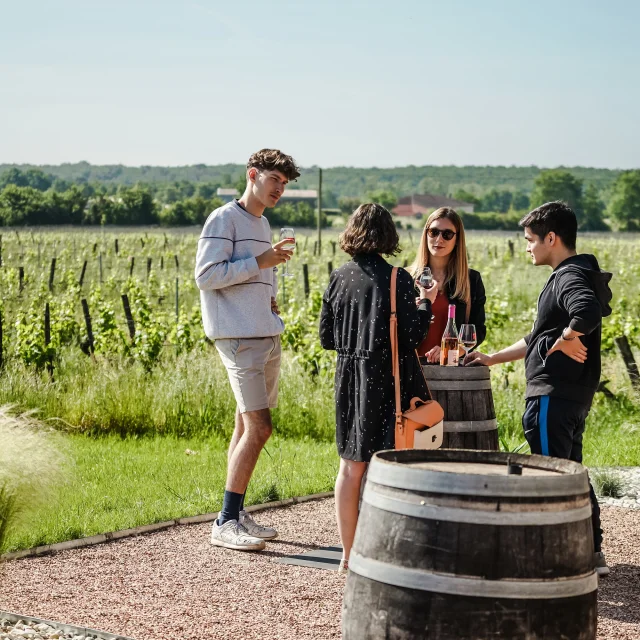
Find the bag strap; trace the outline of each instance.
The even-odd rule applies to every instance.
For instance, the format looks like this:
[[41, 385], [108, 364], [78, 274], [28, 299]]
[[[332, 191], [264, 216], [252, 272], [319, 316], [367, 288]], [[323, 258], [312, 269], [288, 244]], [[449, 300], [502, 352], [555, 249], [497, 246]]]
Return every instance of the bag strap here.
[[[398, 345], [397, 322], [396, 295], [398, 267], [393, 267], [391, 277], [391, 304], [390, 335], [391, 349], [393, 373], [394, 377], [396, 414], [396, 427], [402, 431], [402, 419], [399, 362]], [[420, 371], [423, 377], [427, 391], [429, 400], [433, 400], [432, 395], [421, 365], [418, 353], [416, 348], [415, 353]]]
[[391, 306], [390, 329], [390, 335], [393, 375], [394, 374], [395, 402], [396, 429], [403, 430], [401, 404], [398, 345], [396, 299], [397, 267], [393, 267], [391, 277]]

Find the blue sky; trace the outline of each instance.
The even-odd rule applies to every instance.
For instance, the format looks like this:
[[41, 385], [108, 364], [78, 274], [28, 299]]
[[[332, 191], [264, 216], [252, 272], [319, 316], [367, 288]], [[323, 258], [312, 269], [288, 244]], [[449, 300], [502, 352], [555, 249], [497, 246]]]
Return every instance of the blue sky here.
[[258, 147], [280, 147], [305, 166], [400, 166], [409, 164], [580, 165], [618, 168], [640, 168], [640, 46], [637, 35], [640, 2], [629, 1], [539, 0], [535, 2], [487, 0], [305, 1], [110, 0], [0, 1], [0, 162], [58, 163], [85, 160], [96, 164], [161, 165], [242, 162]]

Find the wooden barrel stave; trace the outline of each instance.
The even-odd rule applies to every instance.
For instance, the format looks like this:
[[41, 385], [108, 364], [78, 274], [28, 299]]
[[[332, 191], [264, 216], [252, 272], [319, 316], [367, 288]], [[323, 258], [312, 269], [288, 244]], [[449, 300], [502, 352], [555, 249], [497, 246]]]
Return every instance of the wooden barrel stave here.
[[[442, 405], [445, 415], [443, 447], [453, 449], [499, 450], [499, 441], [497, 427], [476, 430], [471, 427], [473, 422], [495, 420], [495, 411], [490, 383], [490, 373], [488, 367], [443, 367], [436, 365], [422, 365], [431, 390], [433, 398]], [[465, 422], [469, 424], [468, 431], [452, 431], [447, 427], [450, 422]], [[488, 384], [490, 388], [482, 388]]]

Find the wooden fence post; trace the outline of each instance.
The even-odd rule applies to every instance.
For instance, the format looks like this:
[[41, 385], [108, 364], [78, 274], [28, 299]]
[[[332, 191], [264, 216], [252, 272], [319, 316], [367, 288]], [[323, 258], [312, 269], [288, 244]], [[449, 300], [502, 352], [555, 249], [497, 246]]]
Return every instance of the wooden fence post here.
[[633, 387], [637, 390], [640, 386], [640, 375], [627, 337], [624, 335], [613, 339], [620, 352]]
[[176, 277], [175, 282], [176, 283], [175, 290], [175, 306], [176, 318], [176, 322], [178, 322], [179, 316], [179, 279], [180, 278]]
[[82, 288], [86, 271], [87, 264], [87, 260], [84, 260], [79, 281], [79, 287]]
[[24, 267], [20, 265], [19, 270], [19, 293], [23, 293], [22, 292], [24, 288]]
[[49, 291], [53, 291], [53, 285], [55, 273], [56, 262], [56, 258], [54, 257], [51, 261], [49, 280], [48, 288], [49, 286]]
[[152, 257], [148, 257], [147, 260], [147, 280], [149, 279], [152, 263]]
[[308, 264], [302, 264], [303, 275], [303, 279], [304, 291], [305, 298], [309, 298], [310, 293], [309, 278]]
[[115, 240], [115, 251], [116, 255], [119, 255], [119, 242], [117, 237]]
[[[48, 301], [45, 306], [44, 329], [44, 335], [45, 347], [48, 347], [51, 341], [50, 314], [50, 306]], [[50, 377], [53, 381], [53, 363], [51, 357], [47, 354], [47, 363], [46, 367]]]
[[94, 338], [92, 330], [92, 325], [91, 318], [88, 306], [87, 300], [83, 298], [81, 301], [85, 322], [89, 344], [89, 355], [94, 359]]
[[133, 269], [134, 271], [135, 260], [135, 256], [131, 256], [130, 258], [130, 262], [129, 277], [132, 277]]
[[135, 336], [135, 326], [134, 321], [132, 316], [129, 302], [127, 294], [122, 294], [121, 299], [122, 297], [123, 306], [128, 328], [131, 340], [133, 340]]

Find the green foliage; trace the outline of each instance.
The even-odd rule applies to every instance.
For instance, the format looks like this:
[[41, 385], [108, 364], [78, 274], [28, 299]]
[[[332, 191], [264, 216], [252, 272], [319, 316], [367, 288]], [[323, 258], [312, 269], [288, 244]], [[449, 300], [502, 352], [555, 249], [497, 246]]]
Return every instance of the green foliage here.
[[607, 212], [617, 223], [622, 230], [636, 230], [640, 229], [640, 170], [625, 171], [618, 177], [613, 186], [613, 194]]
[[589, 184], [584, 192], [583, 203], [583, 218], [580, 227], [581, 230], [596, 231], [605, 231], [609, 229], [603, 218], [604, 205], [600, 198], [600, 194], [597, 188], [594, 184]]
[[377, 189], [367, 193], [365, 197], [365, 201], [377, 203], [381, 205], [390, 211], [397, 205], [398, 199], [396, 194], [392, 190]]
[[566, 202], [572, 208], [576, 215], [580, 224], [583, 218], [583, 206], [582, 191], [583, 181], [570, 172], [565, 170], [555, 169], [553, 170], [543, 171], [535, 178], [535, 186], [531, 195], [531, 207], [535, 208], [547, 202], [559, 200]]

